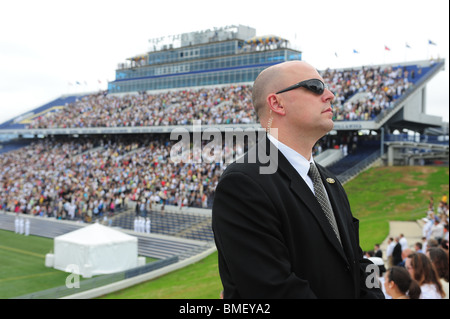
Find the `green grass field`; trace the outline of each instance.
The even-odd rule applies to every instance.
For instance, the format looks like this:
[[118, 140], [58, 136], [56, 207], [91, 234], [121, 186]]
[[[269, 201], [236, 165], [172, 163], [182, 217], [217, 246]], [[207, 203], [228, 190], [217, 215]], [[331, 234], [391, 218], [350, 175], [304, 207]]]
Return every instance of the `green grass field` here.
[[29, 293], [64, 285], [67, 274], [63, 272], [50, 268], [45, 267], [45, 254], [49, 253], [53, 248], [53, 240], [46, 238], [34, 236], [27, 236], [19, 235], [9, 231], [0, 230], [0, 298], [8, 298], [20, 296]]
[[[389, 233], [388, 224], [389, 220], [416, 220], [425, 216], [430, 196], [433, 196], [436, 206], [443, 193], [449, 193], [449, 172], [448, 167], [382, 167], [370, 169], [349, 182], [345, 186], [354, 215], [360, 220], [360, 238], [362, 250], [372, 249], [375, 243], [381, 243]], [[0, 231], [0, 298], [10, 298], [41, 290], [64, 285], [67, 274], [44, 266], [45, 254], [53, 250], [53, 240], [32, 236], [26, 237], [7, 231]], [[102, 297], [108, 299], [217, 299], [222, 288], [217, 267], [217, 252], [203, 260], [187, 267], [164, 276]]]

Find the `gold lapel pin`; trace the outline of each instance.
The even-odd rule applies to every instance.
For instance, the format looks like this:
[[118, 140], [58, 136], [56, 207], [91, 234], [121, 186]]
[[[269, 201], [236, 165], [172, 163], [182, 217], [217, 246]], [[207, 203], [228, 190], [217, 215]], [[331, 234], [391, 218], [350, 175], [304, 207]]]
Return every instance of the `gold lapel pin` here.
[[335, 180], [332, 178], [327, 178], [326, 181], [331, 184], [335, 183]]

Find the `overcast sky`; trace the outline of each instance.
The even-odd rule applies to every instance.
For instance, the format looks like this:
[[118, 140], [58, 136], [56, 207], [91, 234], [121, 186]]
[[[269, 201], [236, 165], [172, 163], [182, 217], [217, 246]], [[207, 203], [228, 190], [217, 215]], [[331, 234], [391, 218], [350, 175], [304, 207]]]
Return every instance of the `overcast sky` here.
[[[121, 1], [85, 0], [16, 0], [12, 1], [0, 0], [0, 123], [47, 103], [65, 94], [96, 91], [107, 88], [107, 81], [115, 80], [115, 68], [128, 58], [149, 51], [151, 38], [241, 24], [255, 28], [258, 35], [274, 34], [290, 40], [292, 45], [303, 51], [303, 59], [319, 69], [415, 61], [438, 57], [446, 59], [446, 70], [438, 74], [427, 86], [427, 114], [442, 116], [447, 123], [449, 119], [449, 0], [369, 0], [326, 0], [316, 1], [288, 0], [266, 1], [240, 0], [214, 1], [198, 0], [182, 1], [178, 0], [166, 1], [132, 0]], [[429, 40], [436, 44], [430, 46]]]

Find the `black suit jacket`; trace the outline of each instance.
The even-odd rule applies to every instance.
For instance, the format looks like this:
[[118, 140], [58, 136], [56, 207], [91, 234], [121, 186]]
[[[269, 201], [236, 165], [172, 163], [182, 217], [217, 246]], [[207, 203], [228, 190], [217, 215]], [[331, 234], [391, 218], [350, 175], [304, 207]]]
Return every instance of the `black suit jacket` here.
[[[224, 289], [224, 298], [384, 298], [380, 289], [370, 289], [366, 287], [366, 265], [371, 262], [364, 258], [359, 243], [358, 220], [352, 216], [349, 203], [344, 189], [335, 176], [321, 166], [317, 165], [335, 212], [343, 246], [341, 246], [315, 197], [305, 182], [295, 169], [278, 150], [269, 154], [269, 140], [265, 137], [261, 143], [266, 143], [266, 153], [270, 155], [271, 160], [277, 160], [278, 168], [274, 174], [261, 174], [260, 167], [264, 166], [257, 157], [256, 164], [246, 153], [243, 163], [232, 163], [223, 173], [216, 189], [212, 213], [212, 223], [219, 259], [219, 270]], [[325, 178], [333, 178], [334, 183], [327, 182]]]

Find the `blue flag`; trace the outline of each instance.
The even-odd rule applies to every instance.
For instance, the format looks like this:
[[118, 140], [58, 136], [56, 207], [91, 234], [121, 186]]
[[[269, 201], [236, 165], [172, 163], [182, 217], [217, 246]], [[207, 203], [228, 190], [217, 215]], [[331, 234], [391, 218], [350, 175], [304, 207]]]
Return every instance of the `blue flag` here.
[[353, 49], [353, 53], [359, 54], [359, 52], [357, 50]]
[[437, 45], [437, 44], [430, 40], [428, 40], [428, 44], [431, 45]]

